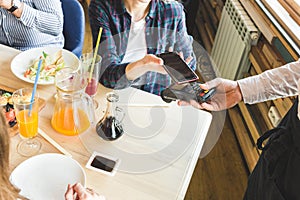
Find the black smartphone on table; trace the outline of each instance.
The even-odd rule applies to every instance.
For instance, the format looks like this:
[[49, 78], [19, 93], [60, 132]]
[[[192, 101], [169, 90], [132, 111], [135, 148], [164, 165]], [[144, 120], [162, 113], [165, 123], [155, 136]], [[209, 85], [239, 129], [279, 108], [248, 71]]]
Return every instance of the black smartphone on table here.
[[167, 72], [174, 81], [178, 84], [186, 83], [188, 82], [192, 82], [199, 79], [199, 78], [197, 75], [188, 65], [176, 52], [165, 52], [167, 53], [163, 53], [156, 55], [164, 60], [164, 67]]
[[103, 173], [107, 175], [114, 176], [118, 167], [120, 163], [120, 159], [119, 159], [106, 155], [96, 152], [94, 152], [90, 158], [86, 165], [86, 168], [99, 172]]

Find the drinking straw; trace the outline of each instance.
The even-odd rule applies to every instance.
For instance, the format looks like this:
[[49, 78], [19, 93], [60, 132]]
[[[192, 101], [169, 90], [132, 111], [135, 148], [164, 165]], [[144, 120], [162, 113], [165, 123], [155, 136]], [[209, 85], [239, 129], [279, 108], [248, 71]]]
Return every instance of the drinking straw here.
[[39, 77], [40, 71], [42, 60], [43, 59], [39, 59], [38, 66], [35, 79], [34, 84], [34, 85], [31, 98], [30, 102], [29, 115], [30, 117], [31, 115], [32, 106], [34, 99], [34, 97], [36, 92], [37, 84]]
[[93, 70], [94, 70], [94, 66], [95, 64], [98, 51], [99, 46], [102, 33], [102, 27], [100, 27], [99, 30], [98, 36], [97, 40], [94, 54], [92, 62], [91, 70], [90, 71], [89, 82], [91, 82]]

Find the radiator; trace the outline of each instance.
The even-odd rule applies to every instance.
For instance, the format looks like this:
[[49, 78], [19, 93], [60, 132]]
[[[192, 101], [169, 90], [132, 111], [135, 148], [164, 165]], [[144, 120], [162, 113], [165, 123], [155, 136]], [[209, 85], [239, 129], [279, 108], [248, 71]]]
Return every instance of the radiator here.
[[251, 45], [256, 45], [260, 34], [258, 29], [255, 26], [242, 6], [238, 0], [227, 0], [224, 6], [215, 39], [212, 49], [211, 53], [211, 57], [216, 67], [218, 76], [224, 78], [235, 80], [242, 78], [245, 73], [249, 70], [250, 66], [249, 53], [251, 49]]

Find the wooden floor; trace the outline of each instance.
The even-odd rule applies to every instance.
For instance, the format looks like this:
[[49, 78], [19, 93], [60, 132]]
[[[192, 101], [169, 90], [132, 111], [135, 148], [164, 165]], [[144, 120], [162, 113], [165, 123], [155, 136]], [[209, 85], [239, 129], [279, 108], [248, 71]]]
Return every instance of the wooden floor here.
[[[246, 187], [248, 175], [248, 171], [246, 167], [243, 159], [229, 119], [227, 117], [220, 137], [216, 144], [211, 151], [206, 157], [199, 159], [186, 195], [185, 200], [241, 200], [243, 196]], [[214, 134], [210, 132], [207, 134]], [[214, 129], [209, 131], [215, 131]]]
[[[220, 138], [210, 153], [202, 159], [199, 159], [191, 181], [186, 195], [185, 200], [241, 200], [247, 183], [248, 172], [243, 159], [231, 125], [230, 120], [226, 119]], [[92, 43], [91, 32], [88, 21], [88, 17], [86, 14], [86, 31], [83, 52], [92, 52]], [[211, 129], [209, 134], [213, 134], [214, 129]], [[88, 6], [84, 5], [85, 11]]]

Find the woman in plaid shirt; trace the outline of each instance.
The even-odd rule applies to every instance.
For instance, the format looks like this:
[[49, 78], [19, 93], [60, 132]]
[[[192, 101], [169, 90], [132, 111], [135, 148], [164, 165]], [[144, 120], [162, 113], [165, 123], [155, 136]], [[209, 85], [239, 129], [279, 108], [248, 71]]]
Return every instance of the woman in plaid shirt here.
[[190, 67], [195, 71], [195, 61], [192, 46], [192, 37], [187, 34], [185, 19], [185, 15], [181, 4], [175, 1], [169, 2], [158, 0], [91, 0], [89, 8], [89, 15], [94, 47], [97, 39], [99, 28], [103, 28], [99, 50], [99, 54], [103, 57], [100, 82], [107, 87], [118, 89], [125, 88], [134, 85], [139, 88], [158, 95], [165, 88], [171, 84], [171, 80], [163, 68], [163, 60], [154, 55], [169, 51], [173, 51], [180, 52], [181, 56], [188, 62]]

